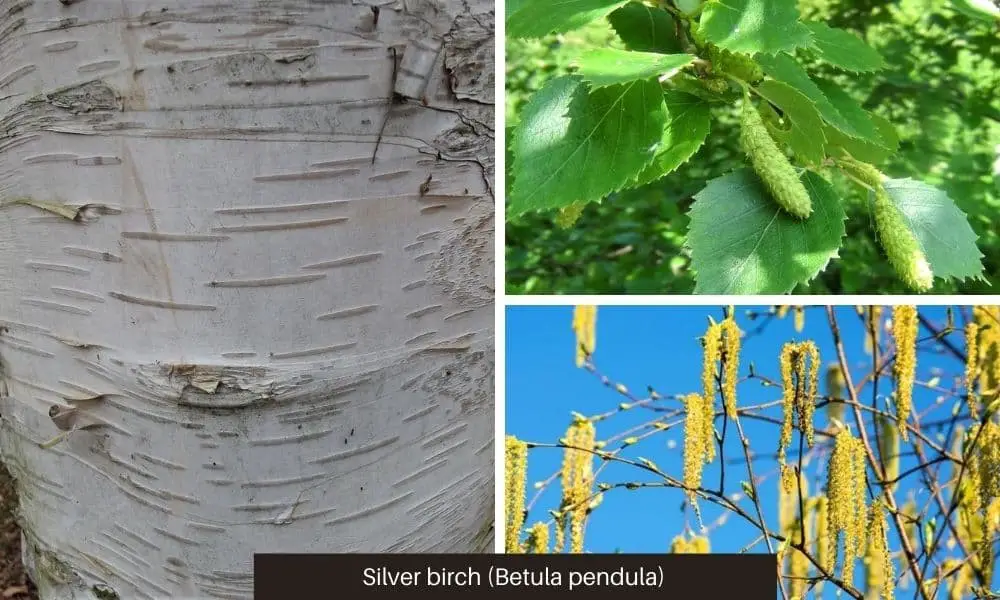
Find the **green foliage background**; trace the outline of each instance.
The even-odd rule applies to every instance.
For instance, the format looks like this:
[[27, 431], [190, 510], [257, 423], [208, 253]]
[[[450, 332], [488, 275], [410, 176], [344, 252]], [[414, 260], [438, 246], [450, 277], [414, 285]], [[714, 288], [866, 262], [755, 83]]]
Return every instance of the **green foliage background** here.
[[[892, 121], [900, 136], [900, 151], [882, 168], [891, 178], [913, 177], [943, 189], [967, 215], [976, 233], [988, 281], [936, 281], [932, 293], [1000, 294], [1000, 177], [994, 176], [994, 162], [1000, 159], [1000, 26], [967, 17], [942, 0], [800, 0], [802, 16], [856, 32], [882, 54], [888, 67], [876, 73], [847, 76], [817, 63], [804, 65], [812, 72], [839, 83], [870, 110]], [[679, 170], [652, 184], [588, 204], [574, 227], [562, 230], [552, 222], [555, 212], [529, 213], [508, 220], [506, 227], [506, 287], [509, 294], [594, 293], [691, 293], [695, 282], [683, 244], [688, 228], [687, 210], [706, 180], [728, 173], [745, 162], [737, 143], [737, 114], [715, 121], [707, 141], [695, 157]], [[885, 259], [875, 239], [867, 204], [857, 188], [836, 177], [833, 181], [848, 210], [847, 233], [840, 255], [816, 279], [795, 289], [795, 293], [826, 294], [863, 293], [909, 293]], [[508, 40], [506, 44], [506, 122], [509, 127], [528, 97], [547, 80], [566, 73], [584, 45], [621, 47], [604, 19], [584, 29], [537, 40]], [[507, 13], [521, 2], [509, 1]]]

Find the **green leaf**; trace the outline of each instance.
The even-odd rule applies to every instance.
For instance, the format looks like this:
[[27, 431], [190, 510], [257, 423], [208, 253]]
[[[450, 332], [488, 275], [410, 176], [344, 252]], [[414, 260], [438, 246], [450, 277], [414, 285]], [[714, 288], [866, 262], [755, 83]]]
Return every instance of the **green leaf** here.
[[983, 278], [982, 254], [976, 245], [977, 236], [969, 224], [966, 216], [946, 193], [922, 182], [910, 179], [891, 179], [884, 182], [883, 186], [895, 206], [899, 209], [925, 255], [935, 277], [947, 279]]
[[671, 55], [655, 53], [629, 51], [609, 48], [592, 49], [577, 60], [577, 74], [590, 84], [591, 89], [626, 83], [633, 81], [650, 79], [665, 75], [671, 75], [694, 60], [694, 56], [687, 54], [675, 54]]
[[515, 38], [535, 38], [544, 36], [550, 33], [560, 33], [577, 29], [605, 16], [628, 2], [628, 0], [527, 0], [506, 19], [506, 35]]
[[799, 16], [796, 0], [709, 0], [704, 6], [700, 22], [699, 33], [707, 40], [726, 50], [751, 54], [759, 53], [772, 54], [810, 45], [811, 36], [808, 28], [798, 20]]
[[861, 107], [860, 103], [838, 85], [828, 82], [819, 82], [817, 85], [836, 110], [849, 124], [854, 133], [844, 132], [853, 137], [857, 137], [873, 143], [881, 143], [881, 139], [869, 113]]
[[691, 221], [687, 240], [697, 281], [695, 294], [787, 294], [799, 283], [807, 282], [818, 274], [838, 252], [845, 230], [845, 213], [831, 185], [817, 174], [806, 172], [801, 179], [811, 197], [814, 212], [807, 220], [800, 220], [786, 214], [768, 194], [761, 180], [749, 169], [742, 169], [711, 181], [696, 197], [689, 214]]
[[1000, 20], [1000, 6], [998, 6], [990, 0], [952, 0], [952, 6], [958, 11], [968, 16], [986, 21], [993, 21]]
[[829, 126], [823, 129], [828, 142], [827, 146], [831, 155], [838, 156], [836, 149], [838, 148], [848, 153], [854, 158], [867, 163], [878, 164], [882, 163], [894, 154], [894, 150], [881, 143], [873, 143], [857, 138], [850, 137]]
[[878, 52], [853, 33], [840, 29], [832, 28], [822, 22], [809, 22], [805, 24], [813, 35], [812, 48], [820, 58], [828, 63], [849, 71], [858, 72], [865, 72], [878, 70], [884, 67], [883, 59]]
[[631, 2], [611, 13], [608, 17], [610, 24], [629, 50], [649, 52], [661, 52], [667, 54], [681, 52], [683, 48], [677, 36], [675, 22], [667, 11], [636, 2]]
[[670, 90], [664, 93], [664, 98], [668, 120], [652, 163], [641, 172], [634, 185], [644, 185], [667, 175], [691, 158], [704, 142], [708, 135], [711, 121], [709, 104], [700, 98], [678, 91]]
[[818, 165], [823, 161], [825, 139], [822, 132], [823, 121], [814, 103], [802, 93], [787, 84], [774, 80], [766, 80], [757, 86], [756, 91], [769, 102], [781, 109], [791, 126], [786, 132], [773, 134], [776, 139], [787, 144], [798, 159], [809, 164]]
[[894, 154], [899, 146], [899, 138], [894, 125], [889, 121], [883, 117], [875, 113], [868, 113], [875, 126], [882, 144]]
[[782, 54], [773, 57], [761, 55], [756, 58], [768, 76], [791, 86], [803, 93], [814, 102], [818, 110], [825, 121], [846, 135], [851, 136], [860, 136], [848, 120], [844, 118], [803, 68], [788, 55]]
[[514, 142], [516, 180], [508, 207], [508, 216], [531, 210], [554, 208], [580, 202], [598, 201], [609, 193], [622, 189], [650, 162], [667, 121], [667, 116], [660, 85], [654, 81], [640, 81], [588, 91], [587, 86], [577, 76], [564, 76], [552, 80], [534, 95], [522, 111]]

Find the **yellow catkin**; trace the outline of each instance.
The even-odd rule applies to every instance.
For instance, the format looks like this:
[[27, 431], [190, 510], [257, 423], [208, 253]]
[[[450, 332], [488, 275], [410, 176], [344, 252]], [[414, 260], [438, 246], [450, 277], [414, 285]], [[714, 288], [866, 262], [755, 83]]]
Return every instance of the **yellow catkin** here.
[[[804, 598], [808, 583], [807, 579], [811, 563], [806, 555], [797, 549], [792, 548], [787, 551], [787, 572], [789, 579], [789, 594], [790, 598]], [[803, 543], [801, 522], [797, 520], [794, 523], [794, 530], [791, 534], [791, 538], [797, 544]], [[809, 530], [806, 526], [806, 539], [809, 539]]]
[[830, 553], [833, 545], [830, 541], [830, 533], [828, 517], [828, 498], [824, 495], [820, 495], [815, 498], [816, 524], [815, 555], [818, 563], [828, 572], [832, 571], [834, 567], [834, 555]]
[[775, 309], [777, 318], [782, 319], [786, 316], [789, 311], [791, 307], [787, 305], [778, 305]]
[[568, 522], [568, 513], [562, 512], [556, 516], [554, 543], [552, 552], [558, 554], [563, 552], [565, 548], [565, 532]]
[[916, 306], [898, 305], [893, 308], [892, 327], [896, 350], [894, 365], [894, 371], [896, 382], [896, 408], [899, 430], [903, 440], [908, 442], [908, 432], [906, 424], [912, 409], [912, 394], [917, 361], [916, 354], [916, 343], [918, 327], [918, 316]]
[[818, 378], [819, 351], [811, 340], [798, 343], [787, 343], [783, 346], [780, 358], [780, 370], [782, 378], [783, 392], [782, 400], [783, 408], [783, 420], [778, 452], [784, 486], [789, 490], [794, 479], [786, 463], [786, 451], [791, 442], [793, 413], [797, 416], [799, 429], [805, 437], [810, 448], [814, 443], [814, 416]]
[[679, 535], [674, 538], [671, 543], [670, 553], [679, 554], [706, 554], [710, 553], [710, 542], [707, 536], [698, 536], [694, 535], [687, 537], [683, 535]]
[[[799, 484], [806, 514], [800, 516], [799, 505], [800, 491], [794, 487], [789, 493], [785, 491], [783, 485], [779, 485], [779, 524], [782, 534], [796, 545], [807, 545], [812, 539], [812, 527], [810, 523], [810, 512], [815, 500], [808, 498], [808, 484], [804, 475], [800, 474], [799, 479]], [[788, 577], [790, 598], [802, 598], [806, 590], [808, 573], [810, 562], [807, 556], [797, 549], [789, 548], [785, 553], [785, 570]], [[803, 528], [806, 532], [803, 539]]]
[[525, 547], [527, 553], [536, 554], [545, 554], [549, 552], [549, 527], [546, 523], [538, 522], [528, 529]]
[[707, 439], [704, 424], [705, 415], [704, 406], [705, 402], [702, 396], [698, 394], [689, 394], [684, 399], [686, 415], [684, 434], [684, 448], [683, 463], [684, 483], [687, 488], [686, 494], [690, 503], [695, 504], [696, 500], [696, 494], [694, 490], [701, 486], [703, 467], [707, 458], [707, 448], [713, 446], [713, 440]]
[[979, 328], [976, 322], [969, 322], [965, 328], [966, 350], [966, 365], [965, 374], [966, 380], [967, 400], [971, 416], [973, 420], [978, 420], [978, 408], [975, 391], [976, 380], [978, 372], [978, 338]]
[[526, 482], [527, 444], [513, 436], [508, 434], [505, 441], [505, 500], [506, 512], [505, 547], [507, 553], [521, 553], [520, 536], [524, 520], [524, 512], [526, 488]]
[[[876, 425], [878, 429], [878, 440], [882, 464], [885, 466], [885, 482], [893, 481], [899, 476], [900, 448], [898, 428], [885, 415], [876, 415]], [[894, 482], [888, 486], [891, 492], [896, 486]]]
[[792, 436], [793, 416], [795, 409], [795, 391], [793, 381], [794, 366], [793, 361], [794, 344], [788, 343], [783, 346], [780, 356], [780, 369], [783, 385], [782, 405], [783, 409], [783, 422], [779, 442], [778, 458], [781, 471], [782, 485], [785, 490], [790, 490], [788, 469], [786, 463], [786, 449], [790, 445]]
[[779, 531], [780, 534], [787, 537], [795, 521], [796, 516], [798, 512], [798, 494], [793, 490], [786, 490], [783, 482], [779, 479], [778, 483], [779, 503], [778, 501]]
[[736, 392], [739, 364], [739, 358], [742, 333], [731, 316], [722, 323], [723, 331], [723, 343], [725, 352], [722, 381], [722, 389], [725, 408], [727, 415], [730, 419], [735, 419], [737, 414]]
[[864, 349], [867, 354], [871, 354], [875, 346], [879, 343], [881, 332], [880, 326], [883, 307], [879, 306], [871, 306], [866, 308], [865, 329], [865, 344]]
[[844, 411], [845, 405], [841, 402], [835, 401], [833, 399], [846, 400], [846, 379], [839, 363], [828, 363], [826, 374], [826, 394], [830, 400], [826, 406], [826, 412], [831, 430], [835, 433], [838, 427], [837, 423], [843, 424], [844, 420]]
[[980, 333], [978, 343], [979, 386], [982, 403], [986, 406], [1000, 395], [1000, 306], [975, 306], [974, 311], [974, 317]]
[[842, 578], [849, 586], [853, 579], [853, 565], [855, 558], [861, 555], [865, 548], [866, 537], [865, 533], [867, 513], [865, 495], [865, 453], [863, 443], [852, 435], [845, 427], [836, 436], [828, 467], [827, 493], [828, 497], [827, 518], [828, 562], [835, 562], [837, 537], [842, 534], [844, 546]]
[[888, 544], [887, 524], [885, 514], [880, 502], [876, 502], [871, 507], [867, 530], [868, 540], [864, 560], [866, 579], [866, 585], [869, 591], [877, 590], [880, 597], [885, 600], [892, 600], [894, 596], [895, 578], [893, 565]]
[[571, 447], [565, 450], [562, 468], [563, 509], [568, 515], [570, 535], [570, 553], [582, 553], [584, 527], [593, 484], [593, 455], [589, 450], [593, 450], [595, 443], [595, 430], [593, 422], [585, 418], [576, 418], [567, 431], [565, 438], [566, 445]]
[[805, 315], [803, 306], [794, 306], [794, 325], [795, 331], [800, 333], [804, 329], [805, 321]]
[[981, 505], [985, 507], [990, 505], [995, 499], [1000, 498], [1000, 424], [993, 420], [989, 420], [970, 431], [970, 435], [979, 437], [976, 447], [974, 466], [977, 470], [976, 474], [980, 488]]
[[947, 586], [948, 594], [948, 600], [962, 600], [967, 597], [975, 580], [974, 572], [967, 563], [960, 567], [963, 562], [959, 559], [948, 559], [942, 563], [941, 571], [945, 573], [950, 572], [958, 567], [954, 574], [948, 580]]
[[576, 363], [577, 367], [583, 366], [596, 347], [596, 306], [581, 305], [574, 308], [573, 322], [572, 327], [576, 337]]
[[811, 448], [815, 442], [814, 417], [818, 385], [819, 355], [818, 349], [813, 341], [806, 341], [801, 344], [804, 357], [809, 359], [809, 363], [801, 380], [807, 382], [806, 395], [801, 399], [799, 407], [800, 413], [800, 428], [804, 429], [807, 445]]
[[[788, 537], [793, 531], [793, 527], [797, 527], [799, 515], [799, 489], [793, 485], [790, 490], [786, 490], [784, 484], [779, 481], [779, 526], [781, 535]], [[808, 482], [806, 476], [802, 473], [799, 474], [799, 485], [801, 488], [801, 494], [804, 499], [808, 498]]]

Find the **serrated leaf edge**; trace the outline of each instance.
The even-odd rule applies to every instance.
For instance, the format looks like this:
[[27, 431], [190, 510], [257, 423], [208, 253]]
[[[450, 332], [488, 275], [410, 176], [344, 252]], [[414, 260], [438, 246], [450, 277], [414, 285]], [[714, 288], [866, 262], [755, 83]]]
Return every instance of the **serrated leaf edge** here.
[[[546, 207], [541, 209], [533, 209], [529, 208], [518, 211], [510, 211], [509, 205], [505, 207], [505, 218], [511, 216], [519, 216], [527, 213], [533, 211], [537, 212], [558, 209], [571, 204], [588, 204], [594, 202], [599, 202], [610, 195], [629, 188], [629, 183], [633, 177], [636, 177], [651, 164], [655, 158], [655, 154], [651, 154], [650, 156], [634, 176], [628, 177], [620, 184], [605, 193], [599, 198], [576, 199], [561, 206]], [[511, 152], [514, 158], [515, 170], [518, 158], [516, 151], [513, 148]], [[519, 128], [515, 128], [514, 135], [514, 144], [519, 136]], [[637, 82], [646, 80], [638, 80], [625, 84], [617, 84], [620, 85], [633, 85]], [[562, 77], [579, 77], [578, 75], [570, 74]], [[665, 103], [662, 93], [660, 95], [661, 104]], [[513, 192], [511, 196], [517, 196]]]

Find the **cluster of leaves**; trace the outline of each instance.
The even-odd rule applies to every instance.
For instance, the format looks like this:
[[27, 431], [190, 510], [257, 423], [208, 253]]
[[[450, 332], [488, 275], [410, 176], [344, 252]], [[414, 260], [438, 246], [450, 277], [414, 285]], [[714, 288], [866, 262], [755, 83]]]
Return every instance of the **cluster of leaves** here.
[[[866, 181], [844, 164], [891, 165], [900, 141], [890, 121], [867, 110], [844, 89], [837, 77], [880, 71], [884, 64], [880, 55], [855, 35], [814, 20], [802, 20], [793, 0], [745, 0], [737, 2], [668, 2], [658, 6], [610, 0], [580, 0], [566, 3], [515, 3], [508, 11], [508, 36], [529, 37], [573, 30], [606, 18], [621, 43], [586, 49], [576, 57], [574, 74], [548, 79], [519, 111], [517, 126], [508, 130], [508, 215], [516, 217], [530, 211], [561, 210], [560, 221], [571, 222], [584, 204], [655, 182], [684, 165], [704, 144], [714, 123], [724, 136], [733, 107], [747, 101], [767, 126], [766, 133], [781, 149], [780, 161], [791, 155], [811, 206], [805, 219], [787, 213], [774, 199], [774, 189], [760, 160], [751, 160], [756, 170], [742, 168], [713, 179], [693, 196], [685, 242], [697, 277], [696, 293], [783, 293], [815, 278], [839, 252], [847, 231], [843, 181], [852, 182], [867, 194], [865, 201], [875, 212], [879, 237], [895, 269], [912, 288], [925, 289], [930, 278], [914, 278], [914, 253], [939, 280], [982, 280], [982, 257], [964, 212], [942, 191], [912, 179]], [[909, 238], [903, 252], [892, 236]], [[828, 181], [839, 173], [841, 181]]]

